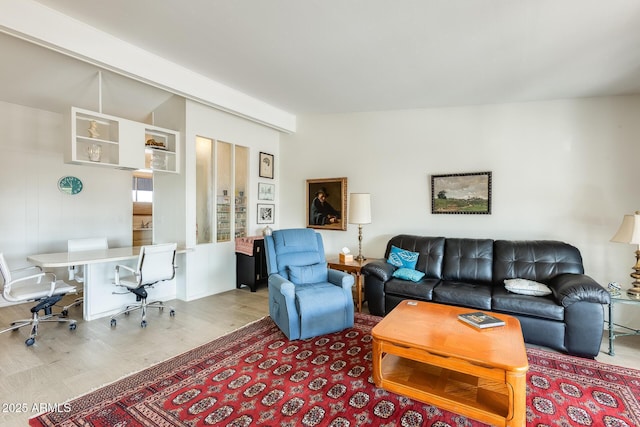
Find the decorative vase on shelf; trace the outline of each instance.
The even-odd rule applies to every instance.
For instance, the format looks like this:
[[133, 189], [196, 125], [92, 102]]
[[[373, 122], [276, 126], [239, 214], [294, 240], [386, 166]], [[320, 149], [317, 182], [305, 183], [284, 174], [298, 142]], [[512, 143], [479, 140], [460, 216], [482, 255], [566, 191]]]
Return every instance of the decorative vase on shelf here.
[[272, 235], [272, 231], [271, 226], [270, 228], [268, 224], [267, 226], [263, 228], [262, 232], [263, 236], [270, 236]]
[[153, 153], [152, 160], [152, 168], [155, 169], [162, 170], [166, 170], [167, 168], [167, 159], [165, 155], [158, 153]]
[[100, 162], [101, 160], [102, 146], [98, 144], [91, 144], [91, 145], [87, 147], [87, 154], [90, 161], [95, 162]]

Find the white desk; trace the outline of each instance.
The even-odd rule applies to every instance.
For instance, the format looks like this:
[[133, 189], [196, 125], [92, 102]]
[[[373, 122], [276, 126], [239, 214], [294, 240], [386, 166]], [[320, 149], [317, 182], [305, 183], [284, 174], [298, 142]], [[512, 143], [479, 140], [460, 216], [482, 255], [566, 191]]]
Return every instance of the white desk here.
[[[59, 268], [80, 265], [85, 265], [83, 304], [83, 318], [88, 321], [114, 314], [131, 301], [133, 293], [128, 292], [121, 294], [113, 294], [113, 292], [125, 292], [125, 290], [114, 286], [115, 264], [123, 264], [135, 267], [141, 247], [124, 247], [99, 250], [42, 254], [28, 256], [27, 260], [34, 264], [43, 268]], [[176, 279], [154, 285], [153, 299], [174, 299], [176, 294]], [[187, 248], [178, 248], [177, 253], [185, 253]]]

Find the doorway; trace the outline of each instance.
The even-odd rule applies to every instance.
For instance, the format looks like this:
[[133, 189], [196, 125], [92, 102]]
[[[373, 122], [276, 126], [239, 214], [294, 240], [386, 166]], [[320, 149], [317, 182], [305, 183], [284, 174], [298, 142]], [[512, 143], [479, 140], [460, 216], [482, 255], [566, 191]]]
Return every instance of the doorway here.
[[153, 240], [153, 173], [144, 171], [133, 171], [132, 188], [133, 215], [132, 222], [132, 246], [139, 246], [152, 244]]

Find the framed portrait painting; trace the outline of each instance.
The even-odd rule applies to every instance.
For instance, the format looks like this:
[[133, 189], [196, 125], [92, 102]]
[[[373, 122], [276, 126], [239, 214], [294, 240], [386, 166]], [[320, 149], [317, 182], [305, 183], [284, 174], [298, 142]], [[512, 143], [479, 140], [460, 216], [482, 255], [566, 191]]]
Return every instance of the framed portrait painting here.
[[259, 177], [274, 179], [274, 155], [263, 152], [259, 152]]
[[311, 179], [307, 180], [307, 196], [306, 201], [307, 227], [310, 228], [336, 230], [346, 231], [347, 225], [347, 177], [340, 178]]
[[257, 204], [257, 224], [273, 224], [275, 215], [275, 205], [271, 204]]
[[431, 209], [433, 214], [491, 214], [491, 196], [492, 172], [479, 172], [477, 173], [465, 173], [442, 175], [431, 175]]

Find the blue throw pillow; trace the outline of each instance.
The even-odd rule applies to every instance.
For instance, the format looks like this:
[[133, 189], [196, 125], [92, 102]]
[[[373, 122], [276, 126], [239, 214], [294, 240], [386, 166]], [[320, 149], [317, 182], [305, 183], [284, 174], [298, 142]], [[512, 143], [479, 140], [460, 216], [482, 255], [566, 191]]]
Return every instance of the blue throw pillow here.
[[402, 268], [415, 269], [416, 264], [418, 259], [419, 253], [401, 249], [397, 247], [392, 245], [387, 262], [397, 267]]
[[288, 266], [289, 274], [289, 280], [295, 284], [305, 284], [325, 282], [328, 280], [328, 275], [327, 262], [303, 266]]
[[405, 280], [409, 280], [415, 282], [419, 282], [426, 274], [422, 272], [414, 269], [403, 268], [399, 268], [393, 273], [393, 277]]

